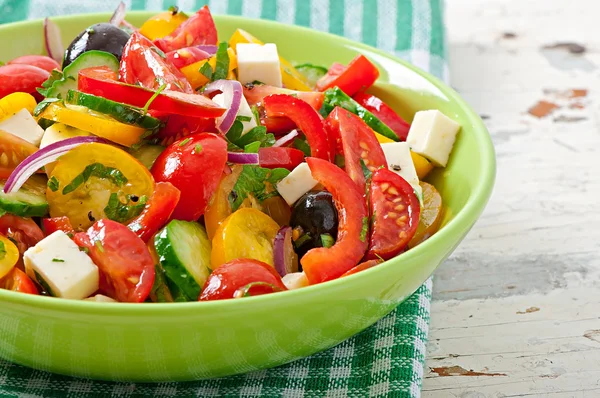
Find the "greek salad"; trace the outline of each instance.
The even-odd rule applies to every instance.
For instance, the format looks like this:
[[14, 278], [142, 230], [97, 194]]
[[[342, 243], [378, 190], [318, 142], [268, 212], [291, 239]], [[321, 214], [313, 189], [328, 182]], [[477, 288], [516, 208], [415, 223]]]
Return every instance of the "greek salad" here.
[[443, 215], [442, 198], [434, 186], [424, 181], [433, 168], [446, 166], [460, 125], [437, 110], [417, 111], [410, 125], [369, 89], [379, 77], [379, 69], [363, 54], [345, 64], [335, 63], [327, 67], [306, 63], [293, 65], [282, 57], [287, 51], [239, 28], [230, 38], [220, 37], [207, 6], [190, 15], [174, 7], [147, 20], [139, 29], [125, 21], [125, 6], [121, 3], [109, 21], [86, 27], [64, 50], [59, 27], [47, 18], [44, 23], [44, 40], [48, 56], [24, 55], [0, 65], [0, 288], [61, 298], [105, 302], [174, 302], [239, 298], [289, 290], [341, 278], [375, 266], [423, 242], [439, 229]]

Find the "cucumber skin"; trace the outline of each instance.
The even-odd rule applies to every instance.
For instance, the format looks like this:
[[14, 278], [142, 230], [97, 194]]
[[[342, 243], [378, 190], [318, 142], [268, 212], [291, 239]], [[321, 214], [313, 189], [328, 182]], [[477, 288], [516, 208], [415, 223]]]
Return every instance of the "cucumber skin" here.
[[[47, 201], [45, 201], [35, 204], [28, 203], [18, 198], [11, 197], [10, 194], [6, 194], [2, 191], [5, 181], [0, 183], [0, 209], [12, 214], [22, 217], [42, 217], [48, 214], [49, 207]], [[20, 189], [31, 190], [30, 186], [35, 183], [39, 179], [39, 184], [42, 184], [43, 177], [39, 176], [34, 176]], [[45, 183], [44, 185], [44, 194], [45, 192]]]
[[154, 283], [151, 290], [150, 297], [153, 302], [161, 303], [174, 301], [169, 288], [166, 282], [165, 272], [160, 264], [155, 264], [155, 276]]

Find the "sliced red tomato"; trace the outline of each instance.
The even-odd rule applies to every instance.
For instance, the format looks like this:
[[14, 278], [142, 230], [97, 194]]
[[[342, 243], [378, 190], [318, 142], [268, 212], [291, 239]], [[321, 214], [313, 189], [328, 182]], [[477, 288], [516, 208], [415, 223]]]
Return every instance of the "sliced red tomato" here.
[[156, 135], [161, 145], [167, 146], [180, 139], [189, 135], [204, 132], [210, 132], [215, 133], [217, 132], [214, 118], [202, 118], [179, 115], [166, 115], [159, 112], [151, 111], [150, 114], [164, 121], [164, 127], [161, 128]]
[[298, 91], [261, 84], [247, 84], [243, 86], [244, 96], [250, 106], [255, 105], [261, 105], [267, 96], [275, 94], [285, 94], [293, 96], [306, 102], [317, 111], [319, 111], [324, 101], [324, 93], [320, 92], [302, 91]]
[[341, 276], [342, 277], [348, 276], [362, 271], [373, 267], [383, 262], [383, 261], [379, 259], [374, 259], [376, 260], [368, 260], [364, 262], [361, 263], [348, 271]]
[[356, 115], [340, 107], [336, 107], [330, 114], [326, 121], [326, 125], [330, 134], [330, 141], [340, 139], [345, 163], [345, 169], [348, 174], [361, 190], [365, 188], [365, 179], [363, 170], [361, 160], [369, 170], [374, 171], [382, 167], [387, 168], [387, 162], [383, 151], [373, 131]]
[[308, 157], [307, 162], [312, 172], [312, 177], [320, 183], [331, 193], [338, 211], [338, 232], [335, 244], [329, 248], [315, 248], [308, 251], [301, 259], [302, 268], [311, 284], [320, 283], [337, 278], [358, 264], [367, 249], [368, 229], [368, 215], [366, 203], [363, 193], [344, 171], [332, 163], [320, 159]]
[[353, 99], [376, 116], [379, 119], [396, 133], [400, 141], [406, 141], [410, 129], [410, 125], [405, 121], [392, 109], [380, 99], [373, 95], [361, 92], [354, 95]]
[[155, 190], [152, 196], [149, 200], [141, 214], [127, 225], [133, 231], [146, 243], [161, 227], [166, 224], [173, 212], [179, 201], [180, 195], [180, 191], [169, 182], [158, 182], [155, 186]]
[[75, 232], [73, 227], [68, 217], [66, 215], [61, 217], [47, 218], [42, 219], [42, 223], [44, 231], [47, 236], [59, 230], [67, 234], [72, 234]]
[[209, 44], [216, 45], [218, 41], [217, 30], [208, 6], [205, 5], [193, 15], [180, 25], [170, 34], [164, 38], [155, 40], [155, 44], [161, 49], [166, 52], [172, 51], [186, 47]]
[[420, 204], [412, 186], [396, 173], [386, 169], [379, 169], [373, 173], [370, 194], [370, 212], [373, 218], [370, 245], [367, 257], [371, 259], [377, 258], [390, 259], [405, 249], [417, 230], [420, 214]]
[[0, 66], [0, 99], [14, 92], [24, 92], [33, 94], [36, 99], [42, 97], [37, 93], [36, 89], [41, 87], [42, 83], [47, 80], [50, 75], [49, 72], [36, 66], [20, 64], [10, 64], [8, 65]]
[[280, 136], [285, 134], [296, 128], [295, 122], [286, 117], [267, 117], [264, 113], [264, 108], [263, 112], [259, 112], [260, 116], [260, 123], [266, 128], [268, 132]]
[[284, 168], [290, 170], [290, 171], [304, 161], [304, 153], [298, 149], [285, 147], [267, 147], [265, 148], [260, 148], [258, 153], [259, 157], [259, 166], [266, 168]]
[[31, 218], [25, 218], [10, 214], [6, 214], [0, 217], [0, 234], [15, 240], [21, 254], [25, 252], [30, 247], [35, 245], [44, 238], [44, 234], [38, 225]]
[[167, 60], [169, 62], [177, 68], [180, 69], [184, 67], [203, 60], [210, 58], [211, 56], [210, 54], [202, 50], [197, 47], [188, 47], [172, 51], [171, 51], [166, 54]]
[[26, 55], [15, 58], [6, 64], [16, 64], [31, 65], [50, 72], [55, 69], [61, 70], [61, 65], [53, 59], [47, 56], [37, 55]]
[[[106, 67], [92, 67], [79, 71], [78, 89], [83, 92], [103, 97], [115, 101], [129, 104], [141, 108], [155, 95], [154, 91], [120, 82], [116, 80], [116, 75]], [[197, 94], [190, 94], [167, 90], [163, 90], [151, 103], [149, 109], [169, 114], [187, 115], [193, 117], [205, 117], [214, 118], [222, 115], [226, 110], [204, 96]]]
[[258, 260], [244, 258], [240, 258], [221, 265], [212, 272], [203, 286], [202, 292], [199, 297], [199, 301], [239, 298], [247, 296], [253, 296], [267, 294], [279, 291], [287, 290], [279, 275], [272, 266]]
[[86, 231], [75, 234], [74, 240], [79, 246], [87, 248], [89, 256], [98, 267], [100, 272], [99, 288], [100, 292], [116, 300], [123, 302], [142, 302], [146, 300], [154, 282], [155, 274], [154, 261], [145, 243], [133, 232], [126, 226], [112, 220], [104, 219], [97, 222]]
[[379, 72], [376, 66], [369, 61], [364, 55], [359, 55], [351, 61], [347, 67], [336, 63], [330, 68], [327, 74], [317, 81], [316, 86], [316, 90], [323, 91], [336, 86], [348, 95], [352, 96], [360, 91], [363, 91], [372, 86], [379, 76]]
[[4, 131], [0, 129], [0, 178], [7, 179], [15, 168], [26, 158], [38, 150], [37, 147], [19, 137]]
[[289, 95], [275, 94], [264, 98], [264, 105], [267, 116], [272, 117], [286, 116], [293, 121], [306, 137], [311, 149], [311, 156], [331, 161], [333, 157], [325, 128], [325, 124], [323, 119], [318, 112], [314, 109], [306, 102], [298, 98]]
[[169, 182], [181, 191], [180, 200], [172, 215], [175, 219], [191, 221], [197, 220], [204, 212], [220, 181], [227, 159], [227, 143], [222, 137], [211, 133], [199, 133], [174, 142], [157, 158], [152, 168], [152, 174], [157, 182], [164, 181]]
[[139, 85], [151, 90], [157, 90], [164, 85], [166, 90], [194, 93], [193, 89], [183, 74], [172, 64], [167, 59], [164, 53], [156, 47], [153, 43], [138, 32], [134, 32], [125, 46], [120, 63], [119, 78], [121, 81], [132, 85]]
[[15, 267], [7, 274], [4, 278], [0, 279], [0, 288], [3, 289], [10, 290], [23, 293], [39, 295], [39, 292], [34, 282], [20, 269]]

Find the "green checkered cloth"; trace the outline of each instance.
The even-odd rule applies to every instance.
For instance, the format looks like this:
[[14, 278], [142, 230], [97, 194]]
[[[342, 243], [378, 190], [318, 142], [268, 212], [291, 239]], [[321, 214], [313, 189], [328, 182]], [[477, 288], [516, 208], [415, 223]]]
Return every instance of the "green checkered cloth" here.
[[[346, 397], [420, 397], [430, 312], [431, 284], [430, 279], [413, 295], [394, 311], [367, 330], [329, 350], [276, 368], [235, 376], [194, 382], [153, 384], [101, 382], [56, 375], [19, 366], [0, 360], [0, 397], [291, 397], [295, 398]], [[306, 26], [344, 36], [393, 53], [447, 81], [448, 74], [444, 36], [442, 0], [151, 0], [125, 0], [129, 10], [157, 10], [176, 5], [185, 10], [195, 10], [207, 3], [214, 14], [231, 14], [275, 20], [286, 23]], [[0, 0], [0, 23], [50, 16], [113, 10], [119, 2], [111, 0]]]

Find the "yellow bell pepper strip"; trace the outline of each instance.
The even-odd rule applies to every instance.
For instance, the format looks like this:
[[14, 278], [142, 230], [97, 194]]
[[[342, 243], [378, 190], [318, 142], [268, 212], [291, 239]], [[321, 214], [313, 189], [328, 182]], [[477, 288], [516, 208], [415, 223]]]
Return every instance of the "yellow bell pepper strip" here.
[[37, 103], [34, 97], [30, 94], [22, 92], [16, 92], [8, 95], [0, 99], [0, 120], [3, 120], [12, 116], [23, 109], [26, 109], [32, 114], [35, 107], [36, 107]]
[[[216, 55], [207, 60], [203, 60], [184, 67], [180, 70], [185, 76], [195, 90], [209, 82], [209, 78], [200, 72], [201, 68], [206, 64], [210, 65], [214, 73], [216, 66]], [[228, 48], [227, 53], [229, 57], [229, 73], [227, 77], [229, 80], [231, 75], [235, 80], [235, 74], [233, 74], [233, 70], [237, 68], [237, 57], [232, 48]]]
[[[424, 179], [428, 174], [435, 166], [428, 160], [419, 154], [415, 153], [411, 150], [411, 157], [413, 161], [417, 175], [420, 180]], [[380, 144], [388, 143], [392, 143], [396, 141], [394, 141], [378, 133], [374, 132], [377, 139]]]
[[107, 115], [92, 111], [84, 107], [72, 105], [64, 106], [57, 103], [50, 103], [40, 114], [38, 117], [51, 120], [65, 124], [107, 139], [113, 142], [129, 147], [139, 142], [146, 131], [144, 128], [119, 122], [113, 118]]
[[140, 33], [152, 41], [166, 36], [170, 34], [180, 25], [189, 18], [185, 13], [179, 12], [175, 7], [172, 10], [160, 13], [148, 19], [140, 28]]
[[[279, 57], [280, 63], [280, 67], [282, 74], [282, 82], [286, 88], [299, 91], [313, 91], [313, 90], [302, 74], [297, 71], [291, 63], [282, 57]], [[229, 40], [229, 46], [235, 50], [237, 43], [253, 43], [262, 45], [264, 43], [246, 31], [241, 29], [237, 29]]]
[[16, 245], [10, 240], [4, 236], [0, 235], [0, 279], [7, 275], [14, 267], [17, 263], [19, 259], [19, 251]]

